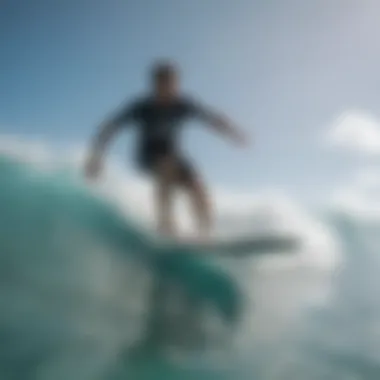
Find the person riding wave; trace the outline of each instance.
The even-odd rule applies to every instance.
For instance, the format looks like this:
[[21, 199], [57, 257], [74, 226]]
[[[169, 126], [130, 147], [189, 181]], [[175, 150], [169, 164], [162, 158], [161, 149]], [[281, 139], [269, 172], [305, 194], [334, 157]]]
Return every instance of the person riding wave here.
[[105, 149], [113, 136], [126, 125], [133, 124], [138, 127], [139, 135], [136, 159], [137, 166], [144, 172], [152, 176], [155, 182], [156, 188], [157, 222], [158, 232], [168, 236], [175, 236], [176, 232], [172, 217], [171, 208], [173, 190], [179, 187], [189, 195], [197, 221], [199, 239], [208, 239], [211, 233], [212, 223], [211, 207], [206, 187], [198, 171], [181, 150], [178, 137], [182, 124], [190, 119], [196, 119], [212, 127], [238, 144], [243, 146], [247, 141], [245, 134], [237, 128], [225, 117], [213, 111], [199, 102], [181, 93], [179, 84], [180, 77], [177, 67], [169, 61], [155, 62], [151, 70], [152, 89], [148, 95], [131, 100], [113, 117], [101, 125], [93, 141], [85, 167], [85, 173], [88, 178], [92, 179], [97, 177], [101, 171]]

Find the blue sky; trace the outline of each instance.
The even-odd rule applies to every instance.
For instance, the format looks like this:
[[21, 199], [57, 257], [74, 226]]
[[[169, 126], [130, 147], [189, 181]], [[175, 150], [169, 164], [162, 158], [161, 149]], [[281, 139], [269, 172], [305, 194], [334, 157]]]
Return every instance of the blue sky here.
[[[341, 114], [362, 110], [377, 119], [380, 100], [380, 55], [377, 50], [377, 40], [380, 30], [377, 16], [380, 6], [371, 0], [343, 1], [312, 0], [264, 1], [240, 0], [138, 0], [67, 0], [63, 1], [37, 0], [3, 0], [0, 5], [0, 130], [5, 133], [47, 138], [53, 141], [85, 142], [92, 134], [99, 121], [128, 97], [145, 90], [145, 71], [153, 58], [170, 56], [181, 64], [184, 75], [184, 87], [199, 96], [207, 103], [227, 113], [252, 135], [256, 145], [245, 151], [240, 151], [196, 126], [189, 127], [184, 142], [209, 181], [245, 187], [277, 187], [309, 198], [318, 197], [355, 170], [377, 160], [325, 147], [323, 139], [329, 128]], [[119, 139], [114, 148], [118, 154], [130, 156], [133, 138], [131, 133]]]

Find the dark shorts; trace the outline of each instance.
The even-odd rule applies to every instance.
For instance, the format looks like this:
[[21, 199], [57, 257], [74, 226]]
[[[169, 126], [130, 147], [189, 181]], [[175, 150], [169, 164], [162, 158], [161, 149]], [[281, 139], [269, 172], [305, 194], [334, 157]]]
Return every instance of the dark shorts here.
[[193, 182], [195, 175], [195, 171], [191, 163], [174, 147], [170, 144], [162, 142], [157, 142], [155, 143], [147, 144], [141, 147], [138, 156], [138, 165], [141, 170], [151, 175], [155, 175], [160, 161], [167, 158], [172, 158], [177, 167], [178, 173], [178, 182], [182, 185], [186, 185]]

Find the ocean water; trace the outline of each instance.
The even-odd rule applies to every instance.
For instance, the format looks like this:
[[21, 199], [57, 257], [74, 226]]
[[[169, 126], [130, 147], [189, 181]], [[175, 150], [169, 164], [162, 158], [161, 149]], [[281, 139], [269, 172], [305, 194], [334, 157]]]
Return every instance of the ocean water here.
[[167, 379], [208, 379], [317, 380], [380, 379], [380, 308], [378, 297], [380, 288], [379, 223], [375, 220], [367, 221], [342, 213], [325, 212], [318, 216], [337, 244], [330, 252], [340, 258], [326, 267], [307, 261], [308, 254], [318, 257], [322, 246], [315, 245], [293, 255], [297, 260], [272, 256], [260, 260], [253, 258], [242, 261], [201, 257], [181, 247], [159, 245], [130, 215], [90, 190], [82, 181], [66, 171], [51, 170], [3, 155], [0, 162], [0, 379], [66, 380]]

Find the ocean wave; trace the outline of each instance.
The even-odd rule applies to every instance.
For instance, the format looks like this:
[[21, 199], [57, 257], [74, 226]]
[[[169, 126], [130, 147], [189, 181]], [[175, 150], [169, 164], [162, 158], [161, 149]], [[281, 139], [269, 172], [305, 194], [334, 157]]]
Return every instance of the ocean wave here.
[[[147, 231], [124, 207], [107, 199], [108, 191], [94, 192], [81, 180], [68, 161], [58, 164], [48, 153], [27, 164], [29, 152], [17, 155], [8, 152], [0, 157], [0, 377], [5, 380], [96, 379], [103, 380], [127, 378], [142, 379], [196, 378], [285, 380], [324, 379], [345, 380], [351, 376], [366, 379], [378, 378], [379, 358], [378, 322], [380, 315], [377, 305], [379, 261], [377, 257], [379, 224], [372, 220], [367, 223], [345, 214], [331, 214], [320, 224], [314, 223], [300, 212], [292, 219], [278, 218], [279, 203], [272, 205], [270, 221], [276, 220], [299, 231], [313, 231], [305, 234], [303, 251], [281, 260], [275, 257], [238, 263], [199, 257], [184, 249], [158, 246]], [[244, 228], [249, 229], [250, 217], [245, 215]], [[165, 352], [154, 349], [165, 346]], [[330, 238], [321, 239], [328, 231]]]
[[[115, 354], [126, 351], [140, 340], [151, 347], [162, 343], [173, 330], [176, 320], [183, 332], [177, 331], [176, 338], [192, 327], [170, 310], [179, 302], [171, 300], [175, 295], [198, 309], [208, 306], [227, 324], [233, 324], [240, 315], [241, 293], [229, 275], [211, 261], [197, 257], [184, 248], [159, 246], [142, 228], [136, 225], [112, 205], [90, 192], [84, 185], [53, 171], [40, 170], [5, 156], [0, 158], [0, 203], [1, 207], [0, 226], [1, 309], [0, 330], [3, 344], [0, 359], [0, 372], [6, 373], [9, 363], [18, 363], [17, 368], [27, 365], [31, 374], [46, 371], [53, 377], [61, 376], [62, 367], [57, 374], [52, 366], [51, 361], [68, 362], [67, 368], [73, 368], [71, 361], [77, 362], [78, 356], [88, 355], [87, 349], [101, 356], [94, 365], [108, 364], [106, 358], [115, 360]], [[28, 343], [22, 344], [11, 332]], [[189, 337], [182, 339], [182, 345], [189, 341]]]

